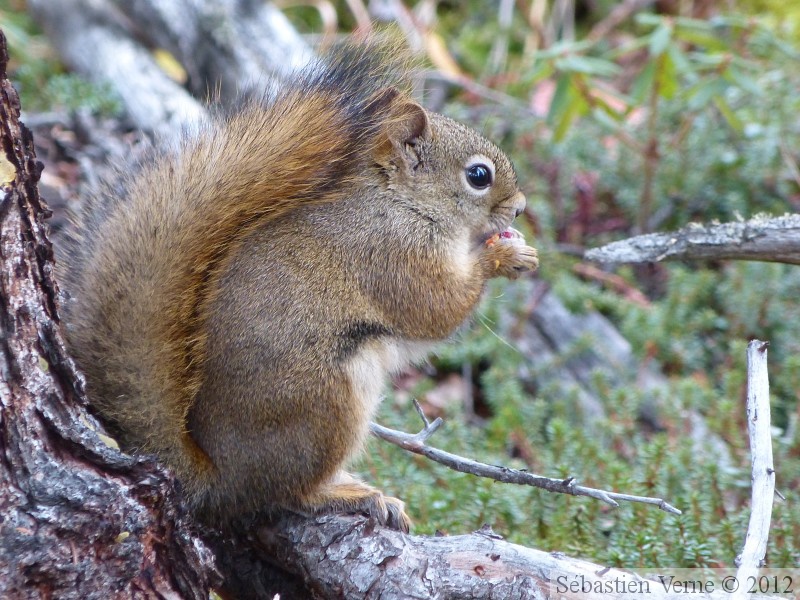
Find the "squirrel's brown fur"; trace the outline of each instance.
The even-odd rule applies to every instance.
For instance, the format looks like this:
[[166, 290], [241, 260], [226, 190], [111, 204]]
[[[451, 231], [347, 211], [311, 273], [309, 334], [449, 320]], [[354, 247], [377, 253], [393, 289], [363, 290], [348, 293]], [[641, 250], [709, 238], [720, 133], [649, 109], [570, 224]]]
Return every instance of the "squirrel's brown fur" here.
[[[64, 276], [72, 298], [66, 309], [68, 341], [86, 375], [91, 398], [126, 448], [155, 453], [176, 470], [199, 513], [225, 517], [274, 505], [313, 509], [368, 510], [392, 525], [406, 526], [402, 505], [340, 471], [341, 464], [360, 447], [384, 375], [423, 355], [429, 342], [446, 337], [470, 314], [487, 278], [536, 268], [535, 250], [513, 240], [485, 246], [485, 238], [506, 228], [522, 203], [511, 164], [497, 148], [467, 128], [422, 109], [405, 93], [407, 68], [379, 45], [346, 46], [306, 69], [288, 85], [211, 122], [171, 151], [157, 152], [92, 205], [68, 253]], [[493, 165], [492, 186], [473, 195], [463, 173], [472, 154]]]

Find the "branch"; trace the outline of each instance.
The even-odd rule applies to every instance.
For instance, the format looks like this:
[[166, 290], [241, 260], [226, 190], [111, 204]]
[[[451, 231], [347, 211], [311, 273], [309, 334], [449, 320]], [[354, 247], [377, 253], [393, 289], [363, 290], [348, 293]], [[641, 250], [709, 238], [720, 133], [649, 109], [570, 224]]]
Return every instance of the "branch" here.
[[[294, 515], [285, 516], [273, 524], [251, 527], [246, 534], [253, 554], [301, 576], [313, 590], [315, 598], [359, 600], [365, 599], [400, 600], [423, 598], [430, 600], [460, 600], [466, 598], [513, 598], [521, 600], [564, 598], [673, 600], [698, 596], [708, 600], [730, 600], [730, 596], [717, 586], [712, 593], [681, 593], [664, 585], [664, 580], [673, 581], [669, 569], [637, 574], [566, 556], [560, 552], [547, 552], [509, 543], [486, 526], [472, 534], [451, 536], [413, 536], [378, 526], [369, 518], [327, 515], [309, 519]], [[712, 581], [713, 576], [692, 571], [692, 578]], [[687, 576], [685, 570], [675, 570], [674, 579]], [[766, 600], [767, 595], [750, 595], [751, 600]]]
[[469, 598], [517, 598], [521, 599], [548, 598], [557, 573], [583, 574], [592, 582], [610, 577], [636, 577], [616, 570], [606, 574], [602, 566], [552, 553], [527, 548], [507, 542], [487, 528], [468, 535], [446, 536], [412, 536], [378, 526], [366, 517], [331, 516], [308, 519], [296, 516], [283, 518], [273, 526], [258, 527], [250, 535], [253, 546], [272, 561], [301, 575], [321, 598], [347, 598], [351, 600], [370, 598], [394, 599], [425, 598], [437, 600]]
[[311, 57], [311, 51], [280, 10], [268, 2], [242, 2], [238, 0], [173, 0], [167, 3], [160, 0], [103, 0], [116, 6], [135, 25], [136, 33], [148, 40], [152, 46], [167, 49], [189, 73], [189, 85], [196, 97], [203, 98], [212, 91], [218, 90], [222, 98], [234, 98], [243, 90], [255, 85], [261, 89], [273, 77], [288, 69], [304, 66]]
[[188, 72], [190, 86], [197, 98], [203, 99], [218, 92], [223, 98], [231, 98], [254, 85], [260, 88], [275, 75], [306, 63], [310, 57], [310, 50], [290, 25], [282, 13], [269, 3], [210, 0], [182, 0], [171, 2], [158, 2], [154, 0], [58, 0], [30, 0], [28, 5], [37, 22], [46, 32], [64, 60], [70, 67], [95, 82], [111, 84], [136, 127], [169, 138], [202, 120], [207, 115], [204, 106], [179, 84], [170, 79], [141, 41], [145, 39], [154, 47], [167, 49]]
[[[736, 561], [738, 568], [736, 579], [740, 582], [748, 581], [749, 577], [756, 578], [765, 556], [775, 490], [775, 474], [772, 455], [768, 372], [767, 367], [767, 351], [768, 343], [757, 340], [753, 340], [748, 343], [747, 354], [748, 387], [747, 396], [747, 420], [752, 460], [752, 484], [751, 513], [743, 549]], [[745, 586], [741, 586], [731, 598], [736, 599], [747, 597]]]
[[786, 215], [779, 217], [757, 216], [749, 220], [731, 223], [703, 225], [691, 224], [675, 232], [641, 235], [587, 251], [584, 257], [588, 260], [604, 263], [637, 263], [681, 259], [734, 259], [779, 262], [800, 265], [800, 215]]
[[414, 401], [414, 405], [424, 424], [423, 430], [416, 434], [410, 434], [386, 428], [374, 423], [369, 424], [372, 434], [410, 452], [422, 455], [453, 470], [495, 480], [500, 482], [537, 487], [551, 492], [595, 498], [615, 507], [619, 506], [618, 501], [636, 502], [654, 505], [668, 513], [679, 515], [681, 511], [659, 498], [645, 497], [606, 491], [577, 485], [577, 480], [573, 477], [562, 479], [549, 478], [520, 470], [478, 462], [427, 445], [426, 442], [443, 423], [442, 419], [438, 418], [431, 422], [425, 416], [418, 402]]
[[124, 105], [126, 111], [138, 128], [155, 132], [169, 139], [184, 127], [200, 121], [205, 114], [205, 109], [178, 84], [170, 79], [158, 65], [149, 51], [130, 36], [109, 5], [104, 2], [89, 3], [83, 0], [61, 0], [54, 2], [47, 0], [29, 0], [29, 9], [56, 47], [64, 61], [73, 69], [97, 83], [110, 83]]

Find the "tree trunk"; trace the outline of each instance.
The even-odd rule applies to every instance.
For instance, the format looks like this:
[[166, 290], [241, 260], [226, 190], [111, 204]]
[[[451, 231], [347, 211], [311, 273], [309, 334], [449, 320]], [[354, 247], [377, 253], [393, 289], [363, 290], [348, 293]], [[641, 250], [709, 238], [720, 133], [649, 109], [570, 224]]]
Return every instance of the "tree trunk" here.
[[53, 253], [43, 224], [48, 212], [36, 189], [42, 165], [36, 161], [30, 132], [19, 121], [19, 98], [6, 77], [7, 54], [5, 36], [0, 32], [0, 211], [0, 452], [0, 598], [105, 599], [115, 597], [161, 598], [174, 597], [206, 599], [215, 574], [211, 552], [191, 533], [177, 502], [172, 480], [152, 460], [125, 456], [106, 444], [111, 442], [87, 410], [82, 382], [67, 354], [58, 323], [58, 289], [53, 277]]

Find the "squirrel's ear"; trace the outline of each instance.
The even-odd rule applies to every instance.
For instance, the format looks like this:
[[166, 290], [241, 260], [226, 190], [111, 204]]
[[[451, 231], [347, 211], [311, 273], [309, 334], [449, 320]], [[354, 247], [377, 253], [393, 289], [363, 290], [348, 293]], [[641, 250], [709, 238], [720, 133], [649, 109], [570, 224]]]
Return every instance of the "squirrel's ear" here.
[[376, 148], [376, 162], [381, 165], [404, 163], [411, 168], [419, 164], [420, 158], [415, 148], [420, 141], [430, 138], [431, 132], [429, 121], [425, 110], [418, 104], [412, 100], [394, 98], [398, 93], [393, 88], [385, 91], [395, 101], [390, 104], [390, 117], [386, 119], [382, 133], [382, 138]]

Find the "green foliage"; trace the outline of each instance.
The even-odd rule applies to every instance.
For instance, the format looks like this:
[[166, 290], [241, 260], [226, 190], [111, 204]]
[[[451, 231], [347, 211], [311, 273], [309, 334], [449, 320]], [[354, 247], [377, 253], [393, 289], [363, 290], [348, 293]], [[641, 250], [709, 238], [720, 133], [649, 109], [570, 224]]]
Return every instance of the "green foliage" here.
[[[556, 496], [537, 490], [494, 483], [455, 472], [373, 439], [358, 469], [371, 481], [406, 501], [419, 533], [469, 531], [489, 522], [495, 531], [515, 542], [587, 557], [600, 563], [624, 567], [685, 567], [731, 565], [741, 546], [748, 519], [750, 464], [743, 419], [744, 338], [723, 336], [707, 316], [688, 320], [686, 316], [709, 302], [722, 312], [727, 302], [723, 288], [705, 293], [711, 272], [703, 271], [694, 274], [686, 268], [679, 269], [675, 295], [690, 290], [687, 308], [669, 298], [649, 310], [617, 302], [625, 331], [637, 349], [659, 344], [659, 357], [673, 357], [669, 412], [661, 413], [663, 432], [643, 431], [638, 415], [649, 398], [634, 386], [617, 388], [598, 385], [607, 417], [586, 422], [575, 410], [574, 399], [567, 395], [533, 395], [522, 387], [516, 375], [522, 365], [537, 358], [524, 355], [486, 326], [479, 324], [460, 335], [457, 343], [444, 346], [433, 363], [442, 371], [470, 362], [474, 368], [485, 365], [479, 384], [494, 414], [487, 424], [465, 424], [458, 405], [447, 407], [446, 424], [430, 442], [450, 452], [556, 477], [577, 476], [583, 485], [666, 498], [685, 512], [680, 516], [669, 515], [650, 506], [624, 504], [616, 510], [591, 499]], [[768, 557], [770, 566], [794, 567], [800, 557], [797, 505], [779, 502], [775, 506], [773, 543]], [[421, 425], [408, 401], [392, 393], [386, 400], [377, 419], [382, 424], [407, 431], [417, 431]], [[684, 416], [690, 409], [705, 416], [711, 434], [725, 441], [732, 461], [719, 463], [716, 453], [701, 440], [689, 441]], [[797, 431], [792, 440], [777, 436], [775, 462], [780, 468], [779, 488], [798, 482]], [[489, 324], [497, 314], [510, 310], [501, 298], [489, 298], [481, 308], [479, 320]], [[533, 455], [525, 460], [508, 454], [512, 448], [529, 448]], [[705, 347], [696, 340], [715, 337], [724, 348]], [[726, 280], [735, 281], [744, 265], [731, 266]], [[779, 389], [772, 388], [777, 407], [786, 400]], [[784, 267], [777, 267], [766, 279], [775, 283]], [[751, 310], [748, 304], [733, 311], [742, 317]], [[784, 369], [774, 369], [773, 383], [782, 379]], [[770, 365], [781, 364], [780, 352], [775, 352]], [[428, 383], [416, 390], [423, 395], [432, 386]], [[785, 296], [774, 300], [776, 306], [788, 300]]]
[[[650, 305], [627, 301], [619, 293], [573, 275], [574, 259], [553, 251], [557, 241], [592, 246], [653, 227], [667, 230], [694, 221], [724, 220], [797, 210], [798, 176], [800, 63], [797, 48], [779, 38], [768, 19], [725, 15], [706, 21], [643, 14], [626, 32], [624, 44], [564, 40], [536, 53], [536, 60], [517, 54], [521, 35], [512, 31], [506, 93], [517, 94], [552, 85], [551, 109], [539, 119], [515, 111], [513, 128], [483, 111], [481, 126], [512, 151], [536, 221], [543, 256], [540, 274], [573, 312], [599, 310], [617, 324], [642, 362], [655, 362], [669, 378], [657, 432], [642, 428], [639, 410], [653, 400], [633, 382], [614, 386], [599, 373], [594, 387], [608, 415], [590, 422], [577, 410], [575, 397], [555, 387], [527, 390], [519, 381], [520, 368], [537, 368], [537, 356], [525, 356], [497, 331], [514, 313], [514, 287], [493, 286], [474, 323], [433, 360], [438, 372], [460, 372], [465, 363], [480, 374], [477, 387], [491, 414], [487, 422], [466, 422], [458, 405], [447, 408], [446, 425], [431, 441], [434, 445], [490, 463], [528, 469], [549, 476], [575, 475], [585, 485], [665, 498], [685, 511], [679, 518], [640, 504], [612, 509], [598, 502], [480, 481], [370, 441], [373, 453], [361, 463], [369, 478], [405, 499], [420, 532], [476, 530], [484, 521], [513, 541], [581, 556], [625, 568], [730, 566], [741, 549], [749, 515], [750, 461], [744, 412], [746, 342], [751, 338], [769, 339], [775, 458], [778, 489], [791, 496], [800, 482], [800, 324], [797, 317], [800, 269], [788, 265], [745, 263], [658, 266], [654, 282], [639, 269], [623, 268], [616, 273], [628, 287], [650, 289]], [[776, 501], [767, 562], [772, 567], [795, 567], [800, 561], [800, 508], [792, 501]], [[497, 30], [483, 15], [454, 31], [452, 45], [463, 65], [479, 75]], [[413, 432], [421, 426], [403, 395], [390, 395], [377, 420]], [[700, 414], [709, 429], [704, 439], [689, 439], [688, 412]], [[583, 216], [578, 181], [591, 181], [589, 214]], [[460, 119], [469, 119], [469, 111], [455, 103], [447, 108]], [[721, 460], [710, 440], [718, 439], [728, 457]], [[422, 397], [437, 383], [427, 380], [416, 392]]]
[[[19, 83], [22, 97], [31, 101], [26, 106], [33, 110], [48, 108], [56, 108], [69, 111], [84, 109], [96, 114], [107, 116], [118, 115], [122, 109], [121, 103], [114, 93], [110, 85], [102, 85], [89, 82], [79, 76], [69, 73], [38, 73], [22, 67], [15, 73], [15, 81]], [[37, 88], [37, 84], [43, 80], [43, 88]]]
[[[671, 212], [671, 226], [686, 223], [702, 211], [703, 218], [731, 218], [737, 213], [786, 210], [784, 198], [797, 191], [797, 178], [783, 168], [788, 148], [797, 148], [800, 134], [795, 117], [800, 101], [792, 91], [800, 84], [797, 50], [780, 41], [771, 31], [751, 20], [729, 17], [706, 21], [641, 14], [638, 20], [641, 33], [619, 48], [603, 50], [603, 43], [563, 43], [539, 53], [531, 75], [532, 84], [545, 78], [555, 78], [556, 86], [547, 119], [554, 141], [564, 144], [563, 154], [574, 154], [576, 144], [582, 146], [581, 159], [589, 153], [594, 157], [583, 165], [601, 169], [611, 187], [621, 190], [618, 200], [622, 209], [645, 231], [652, 227], [653, 214]], [[619, 88], [620, 62], [635, 64], [625, 72], [630, 84]], [[654, 206], [655, 197], [669, 201], [672, 205]], [[603, 156], [607, 165], [595, 165]]]
[[769, 24], [771, 29], [779, 32], [789, 38], [797, 39], [797, 35], [800, 34], [800, 5], [794, 2], [786, 2], [782, 0], [740, 0], [737, 2], [739, 9], [748, 14], [760, 14]]

